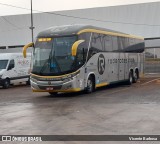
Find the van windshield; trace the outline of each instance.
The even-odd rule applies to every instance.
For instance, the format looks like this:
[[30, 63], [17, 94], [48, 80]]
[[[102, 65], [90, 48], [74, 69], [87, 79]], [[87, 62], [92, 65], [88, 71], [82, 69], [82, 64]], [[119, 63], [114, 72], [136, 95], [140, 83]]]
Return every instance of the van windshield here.
[[0, 60], [0, 69], [6, 69], [8, 62], [8, 60]]

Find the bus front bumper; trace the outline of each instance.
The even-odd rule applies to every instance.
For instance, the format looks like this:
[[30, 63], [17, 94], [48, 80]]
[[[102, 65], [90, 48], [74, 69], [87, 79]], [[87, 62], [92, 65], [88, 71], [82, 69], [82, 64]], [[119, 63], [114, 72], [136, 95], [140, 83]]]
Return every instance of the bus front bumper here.
[[76, 92], [81, 91], [81, 88], [77, 88], [76, 85], [76, 79], [73, 78], [73, 79], [66, 82], [58, 81], [39, 81], [31, 78], [30, 80], [31, 84], [32, 91], [35, 92]]

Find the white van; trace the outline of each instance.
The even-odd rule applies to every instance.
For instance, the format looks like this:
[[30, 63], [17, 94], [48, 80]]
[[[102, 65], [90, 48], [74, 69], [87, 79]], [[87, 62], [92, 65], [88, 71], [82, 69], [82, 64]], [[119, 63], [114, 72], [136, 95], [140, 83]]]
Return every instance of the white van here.
[[31, 54], [27, 54], [27, 58], [23, 58], [23, 57], [22, 53], [1, 53], [0, 56], [0, 86], [3, 86], [3, 88], [9, 88], [10, 84], [20, 83], [23, 82], [27, 82], [27, 85], [29, 82], [30, 66], [31, 58]]

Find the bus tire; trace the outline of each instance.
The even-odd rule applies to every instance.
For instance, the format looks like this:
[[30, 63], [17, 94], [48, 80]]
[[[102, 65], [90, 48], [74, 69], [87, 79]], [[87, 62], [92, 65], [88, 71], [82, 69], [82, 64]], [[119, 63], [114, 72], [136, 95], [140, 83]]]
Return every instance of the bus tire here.
[[139, 77], [138, 71], [135, 71], [133, 78], [133, 83], [136, 83]]
[[50, 96], [57, 96], [58, 92], [49, 92]]
[[10, 86], [10, 80], [7, 78], [6, 78], [3, 83], [3, 87], [4, 89], [8, 89]]
[[90, 75], [87, 81], [87, 86], [85, 92], [87, 93], [91, 93], [95, 91], [95, 81], [93, 77], [93, 76]]
[[128, 85], [131, 85], [133, 82], [133, 72], [131, 71], [130, 70], [129, 75], [128, 82], [127, 80]]

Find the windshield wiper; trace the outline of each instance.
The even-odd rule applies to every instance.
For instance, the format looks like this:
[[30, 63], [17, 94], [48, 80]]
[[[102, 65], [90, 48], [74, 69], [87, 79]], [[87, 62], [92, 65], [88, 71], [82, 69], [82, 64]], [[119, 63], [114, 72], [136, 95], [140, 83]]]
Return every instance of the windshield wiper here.
[[[61, 72], [61, 69], [60, 69], [59, 65], [56, 59], [53, 55], [51, 58], [53, 58], [51, 59], [52, 61], [54, 61], [55, 63], [53, 63], [54, 64], [54, 68], [57, 68], [58, 72]], [[52, 70], [53, 66], [51, 66], [51, 61], [50, 61], [50, 71]], [[53, 60], [52, 59], [53, 59]]]
[[46, 60], [40, 71], [40, 73], [41, 75], [43, 71], [44, 71], [46, 67], [45, 67], [48, 62], [50, 69], [50, 73], [52, 69], [51, 62], [52, 64], [52, 59], [54, 59], [54, 61], [56, 64], [56, 66], [54, 68], [56, 67], [58, 70], [58, 72], [61, 72], [61, 70], [59, 66], [57, 61], [53, 55], [52, 57], [52, 52], [51, 52], [48, 59]]
[[40, 73], [41, 75], [44, 70], [46, 65], [49, 61], [49, 59], [47, 59], [44, 64], [40, 70], [39, 74]]

